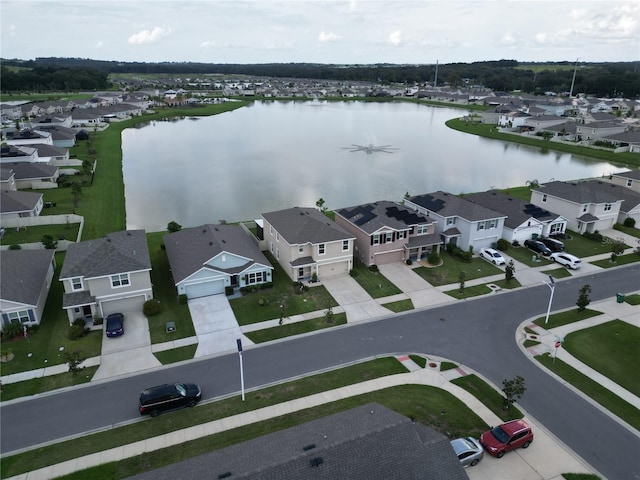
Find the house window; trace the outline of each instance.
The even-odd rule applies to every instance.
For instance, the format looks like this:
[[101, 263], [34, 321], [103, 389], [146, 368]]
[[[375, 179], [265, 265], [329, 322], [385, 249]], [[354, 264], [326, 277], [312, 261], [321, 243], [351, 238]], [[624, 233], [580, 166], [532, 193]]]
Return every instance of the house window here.
[[545, 202], [546, 204], [547, 200], [547, 195], [545, 194], [543, 194], [542, 198], [542, 202]]
[[280, 257], [279, 252], [279, 248], [276, 248], [276, 259], [278, 259], [279, 261]]
[[322, 243], [318, 245], [318, 254], [320, 255], [324, 255], [326, 247], [324, 243]]
[[582, 206], [582, 213], [586, 213], [588, 208], [588, 205], [586, 204]]
[[393, 241], [393, 233], [391, 232], [387, 232], [385, 235], [385, 243], [389, 243]]
[[401, 231], [397, 233], [397, 238], [400, 239], [405, 239], [407, 234], [407, 232], [405, 231]]
[[487, 222], [488, 224], [487, 229], [491, 229], [496, 228], [497, 224], [497, 220], [495, 219], [494, 219]]
[[29, 314], [29, 310], [21, 310], [23, 311], [11, 312], [7, 314], [7, 321], [5, 321], [5, 324], [12, 323], [29, 323], [32, 321]]
[[552, 224], [550, 228], [550, 234], [553, 234], [562, 233], [563, 228], [562, 230], [563, 224], [561, 223], [554, 223], [556, 224]]
[[373, 245], [379, 245], [380, 243], [380, 236], [381, 235], [377, 234], [373, 236]]
[[455, 225], [455, 217], [448, 217], [446, 223], [448, 225]]
[[304, 253], [304, 245], [299, 245], [298, 248], [298, 253], [300, 253], [300, 254]]
[[111, 276], [111, 281], [113, 289], [114, 288], [126, 286], [130, 285], [130, 281], [128, 272], [125, 274], [120, 274]]
[[75, 277], [74, 279], [73, 277], [71, 281], [72, 285], [72, 290], [75, 291], [81, 290], [83, 289], [82, 278], [80, 277]]
[[427, 225], [418, 225], [417, 230], [417, 234], [419, 235], [428, 233], [429, 226]]
[[349, 240], [343, 240], [342, 245], [342, 250], [344, 251], [348, 251], [349, 249]]
[[270, 230], [269, 228], [270, 232], [270, 235], [273, 235], [274, 231], [273, 232], [273, 228], [270, 224]]
[[279, 242], [279, 237], [280, 239], [279, 234], [279, 233], [276, 233], [276, 241]]
[[253, 272], [255, 273], [251, 273], [247, 274], [247, 282], [246, 280], [247, 285], [249, 285], [266, 282], [265, 281], [264, 272]]
[[478, 231], [486, 229], [485, 228], [485, 222], [478, 222], [477, 227], [477, 229]]
[[273, 241], [270, 241], [270, 250], [272, 254], [274, 251], [274, 246]]
[[604, 205], [604, 211], [610, 211], [612, 208], [612, 204], [608, 203]]

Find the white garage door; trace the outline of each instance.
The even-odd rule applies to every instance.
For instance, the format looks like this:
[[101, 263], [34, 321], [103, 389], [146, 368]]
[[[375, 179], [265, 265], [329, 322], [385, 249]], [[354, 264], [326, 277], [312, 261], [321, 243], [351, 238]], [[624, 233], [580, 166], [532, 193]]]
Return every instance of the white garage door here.
[[224, 280], [217, 280], [215, 281], [205, 282], [191, 285], [187, 285], [185, 289], [186, 293], [188, 299], [198, 298], [212, 295], [224, 293]]
[[344, 261], [323, 265], [318, 265], [318, 276], [321, 280], [323, 276], [326, 277], [336, 275], [348, 273], [348, 261]]
[[138, 312], [142, 312], [143, 306], [145, 299], [145, 295], [140, 295], [123, 299], [106, 301], [101, 302], [101, 306], [104, 317], [112, 313]]

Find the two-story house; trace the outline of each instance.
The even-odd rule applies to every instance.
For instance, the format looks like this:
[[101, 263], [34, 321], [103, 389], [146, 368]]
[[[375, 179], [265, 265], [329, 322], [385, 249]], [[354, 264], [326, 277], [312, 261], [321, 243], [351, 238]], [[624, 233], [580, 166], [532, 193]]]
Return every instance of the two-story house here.
[[588, 181], [576, 182], [569, 182], [555, 181], [543, 184], [531, 190], [531, 203], [545, 209], [558, 214], [567, 219], [568, 228], [580, 234], [587, 232], [592, 233], [597, 230], [601, 231], [612, 228], [618, 217], [622, 200], [615, 193], [602, 188], [599, 182]]
[[270, 263], [259, 249], [255, 242], [243, 228], [237, 225], [212, 225], [208, 224], [171, 233], [163, 237], [165, 247], [177, 293], [186, 295], [188, 299], [225, 293], [228, 288], [234, 289], [271, 282], [273, 268]]
[[69, 245], [60, 275], [64, 288], [63, 307], [67, 312], [70, 324], [76, 319], [91, 316], [106, 317], [109, 313], [122, 312], [141, 311], [144, 303], [153, 297], [150, 274], [151, 266], [145, 230], [128, 230], [111, 233], [102, 238], [80, 242]]
[[261, 230], [266, 247], [281, 265], [289, 277], [295, 281], [321, 280], [323, 277], [346, 274], [353, 268], [353, 250], [355, 237], [315, 208], [295, 207], [262, 214], [262, 226]]
[[335, 213], [335, 222], [356, 237], [355, 243], [354, 254], [356, 258], [366, 265], [379, 265], [409, 260], [418, 260], [427, 256], [434, 247], [438, 252], [442, 241], [439, 235], [435, 235], [435, 222], [405, 206], [389, 201], [381, 201], [372, 203], [339, 209]]
[[608, 177], [603, 178], [603, 180], [608, 181], [614, 184], [622, 186], [630, 189], [640, 194], [640, 169], [636, 169], [624, 172], [620, 172], [612, 174]]
[[436, 222], [436, 233], [440, 235], [444, 244], [452, 243], [463, 250], [468, 250], [471, 246], [476, 252], [483, 248], [490, 247], [502, 237], [505, 215], [461, 197], [441, 191], [414, 196], [405, 200], [405, 205], [426, 216]]

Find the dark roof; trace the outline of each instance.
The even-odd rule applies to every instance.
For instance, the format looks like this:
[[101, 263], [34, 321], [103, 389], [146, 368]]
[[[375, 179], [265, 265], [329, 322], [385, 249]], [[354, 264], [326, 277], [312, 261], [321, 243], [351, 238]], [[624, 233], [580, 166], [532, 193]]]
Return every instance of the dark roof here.
[[[189, 228], [165, 235], [163, 238], [168, 259], [171, 266], [174, 281], [178, 283], [202, 268], [205, 263], [221, 253], [226, 252], [246, 258], [246, 263], [234, 270], [241, 271], [256, 263], [271, 267], [270, 263], [247, 233], [239, 225], [217, 225], [208, 224], [197, 227]], [[221, 272], [234, 273], [226, 269], [216, 269]], [[206, 266], [211, 270], [216, 267]]]
[[619, 200], [623, 200], [619, 210], [622, 212], [627, 212], [640, 205], [640, 193], [637, 192], [629, 188], [618, 185], [608, 182], [597, 180], [593, 180], [591, 181], [604, 191], [612, 194]]
[[57, 166], [52, 166], [45, 163], [19, 162], [14, 162], [12, 163], [7, 163], [3, 164], [3, 171], [5, 167], [12, 170], [15, 176], [15, 180], [21, 180], [45, 178], [50, 178], [55, 176], [59, 169]]
[[30, 129], [24, 129], [24, 130], [8, 132], [6, 133], [7, 139], [15, 141], [20, 140], [25, 140], [42, 139], [47, 138], [51, 135], [46, 132], [38, 132], [34, 130]]
[[389, 201], [381, 201], [377, 202], [344, 208], [336, 211], [336, 213], [358, 227], [366, 233], [371, 234], [383, 228], [390, 228], [396, 230], [406, 230], [416, 225], [433, 223], [429, 218], [402, 205]]
[[68, 149], [63, 147], [57, 147], [52, 145], [44, 144], [30, 144], [29, 146], [37, 149], [39, 157], [62, 156], [66, 155], [68, 153]]
[[15, 158], [26, 157], [30, 157], [33, 150], [26, 150], [27, 146], [5, 145], [0, 146], [0, 157], [5, 158], [10, 158], [17, 157]]
[[634, 169], [636, 170], [632, 170], [625, 172], [619, 172], [612, 175], [631, 179], [636, 180], [640, 180], [640, 169]]
[[505, 220], [505, 226], [509, 228], [515, 228], [522, 224], [532, 217], [542, 222], [547, 222], [555, 219], [559, 216], [539, 207], [503, 193], [493, 190], [466, 195], [464, 198], [501, 213], [507, 216]]
[[35, 208], [43, 196], [41, 193], [16, 191], [12, 190], [2, 190], [0, 194], [0, 213], [9, 213], [31, 211]]
[[36, 306], [46, 280], [46, 277], [53, 260], [54, 250], [2, 250], [0, 254], [0, 295], [0, 299]]
[[95, 296], [91, 295], [89, 291], [85, 289], [85, 291], [66, 293], [63, 294], [63, 309], [68, 309], [68, 308], [94, 304], [96, 303]]
[[288, 209], [265, 213], [261, 215], [290, 245], [310, 243], [315, 244], [342, 240], [353, 239], [353, 235], [345, 230], [315, 208], [294, 207]]
[[577, 182], [569, 182], [555, 181], [543, 184], [533, 190], [549, 195], [579, 204], [586, 204], [613, 203], [621, 199], [612, 191], [601, 186], [602, 182], [585, 181]]
[[450, 217], [457, 216], [465, 219], [470, 222], [505, 217], [500, 213], [461, 197], [441, 191], [431, 193], [410, 197], [409, 201], [443, 217]]
[[92, 278], [128, 272], [151, 270], [151, 265], [145, 231], [141, 230], [127, 230], [108, 234], [102, 238], [75, 243], [69, 245], [59, 279], [78, 277]]
[[386, 480], [400, 478], [404, 480], [463, 480], [468, 478], [453, 450], [447, 437], [423, 425], [414, 423], [407, 418], [374, 402], [257, 438], [162, 468], [131, 477], [132, 480], [172, 480], [176, 478], [218, 478], [252, 480], [292, 480], [307, 479], [334, 480], [338, 479], [359, 480]]

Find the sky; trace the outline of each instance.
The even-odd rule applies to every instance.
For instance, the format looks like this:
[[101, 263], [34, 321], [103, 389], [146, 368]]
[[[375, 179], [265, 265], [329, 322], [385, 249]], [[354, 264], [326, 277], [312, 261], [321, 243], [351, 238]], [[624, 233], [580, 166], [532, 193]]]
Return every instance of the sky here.
[[394, 0], [310, 1], [301, 0], [281, 1], [261, 0], [245, 1], [193, 0], [85, 0], [80, 2], [60, 0], [0, 0], [0, 54], [2, 58], [73, 57], [115, 61], [235, 63], [245, 64], [302, 62], [332, 64], [428, 64], [513, 59], [523, 62], [568, 61], [572, 62], [635, 61], [640, 60], [640, 0], [477, 0], [473, 1], [443, 0], [398, 1]]

